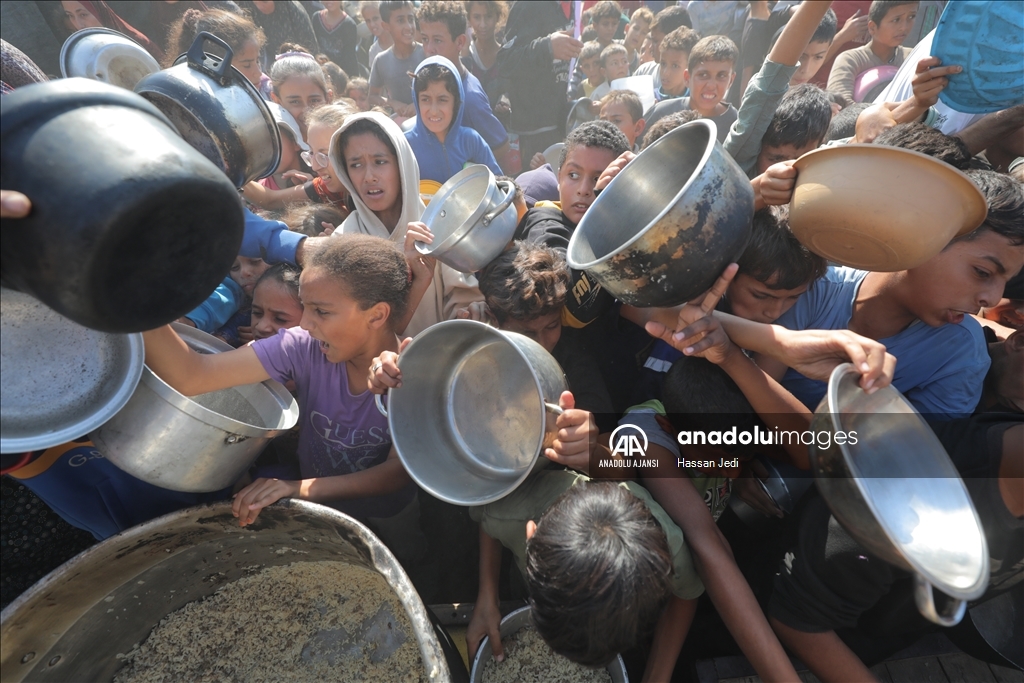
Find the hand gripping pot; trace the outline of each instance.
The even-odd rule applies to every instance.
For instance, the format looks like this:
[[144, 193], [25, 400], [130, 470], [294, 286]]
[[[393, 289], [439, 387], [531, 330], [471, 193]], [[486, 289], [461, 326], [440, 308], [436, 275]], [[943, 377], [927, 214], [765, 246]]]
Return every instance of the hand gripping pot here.
[[26, 86], [0, 98], [0, 186], [23, 193], [32, 201], [32, 212], [24, 219], [3, 219], [0, 234], [0, 267], [4, 283], [30, 293], [75, 323], [104, 332], [130, 333], [152, 329], [178, 318], [202, 303], [227, 274], [238, 252], [243, 234], [243, 211], [235, 188], [213, 164], [184, 141], [167, 118], [157, 108], [131, 91], [79, 77]]
[[[146, 638], [164, 617], [193, 601], [205, 599], [226, 584], [250, 575], [256, 570], [302, 562], [332, 562], [368, 569], [384, 577], [410, 621], [411, 633], [398, 633], [415, 641], [421, 654], [422, 670], [409, 672], [411, 680], [443, 683], [466, 679], [464, 664], [446, 632], [431, 616], [404, 570], [385, 545], [361, 523], [335, 509], [309, 502], [287, 499], [263, 509], [255, 524], [240, 530], [228, 502], [183, 509], [126, 530], [86, 550], [47, 575], [0, 613], [0, 664], [3, 682], [38, 681], [57, 682], [110, 681], [124, 663], [124, 654]], [[295, 674], [310, 676], [303, 665], [351, 656], [350, 641], [336, 638], [337, 630], [317, 633], [304, 646]], [[380, 638], [380, 631], [353, 633], [355, 641]], [[249, 619], [245, 628], [257, 628], [258, 619]]]
[[[827, 448], [812, 444], [810, 451], [817, 486], [836, 519], [859, 543], [876, 556], [914, 574], [915, 601], [922, 616], [944, 627], [958, 624], [966, 611], [967, 602], [983, 595], [989, 580], [989, 558], [983, 528], [962, 479], [932, 430], [900, 392], [890, 385], [868, 396], [858, 385], [859, 373], [849, 364], [840, 365], [831, 374], [827, 393], [814, 413], [810, 431], [832, 435]], [[952, 598], [944, 608], [936, 607], [933, 586]], [[837, 440], [838, 431], [848, 435]], [[856, 444], [847, 436], [856, 434]]]
[[[174, 66], [144, 78], [135, 87], [135, 92], [151, 102], [173, 122], [183, 138], [221, 169], [238, 189], [253, 180], [271, 175], [280, 161], [281, 145], [279, 128], [258, 90], [236, 69], [231, 66], [232, 50], [223, 40], [206, 32], [200, 32], [188, 52], [177, 59]], [[217, 47], [226, 55], [221, 59], [203, 51], [208, 43]]]
[[452, 320], [438, 323], [419, 334], [398, 358], [403, 386], [389, 391], [387, 412], [377, 397], [379, 409], [387, 415], [393, 444], [406, 470], [421, 487], [439, 499], [458, 505], [482, 505], [502, 498], [522, 483], [538, 463], [541, 450], [555, 428], [548, 414], [561, 414], [556, 402], [568, 386], [561, 367], [541, 345], [522, 335], [498, 330], [478, 321]]
[[682, 125], [656, 141], [627, 165], [593, 202], [572, 235], [567, 251], [568, 266], [588, 272], [610, 293], [624, 303], [640, 307], [669, 307], [684, 303], [708, 290], [728, 264], [739, 258], [747, 244], [751, 230], [754, 197], [750, 181], [717, 140], [717, 128], [712, 121], [701, 119]]
[[452, 177], [435, 192], [421, 219], [434, 234], [434, 242], [429, 245], [416, 241], [417, 252], [434, 257], [458, 271], [469, 274], [479, 271], [502, 252], [512, 238], [518, 221], [518, 215], [512, 204], [515, 192], [513, 186], [505, 181], [496, 181], [487, 165], [470, 165]]

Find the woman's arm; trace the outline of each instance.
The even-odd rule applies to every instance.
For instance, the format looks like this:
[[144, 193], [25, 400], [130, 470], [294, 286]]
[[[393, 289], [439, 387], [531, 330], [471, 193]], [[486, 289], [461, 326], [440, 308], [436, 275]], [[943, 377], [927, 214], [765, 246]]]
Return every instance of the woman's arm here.
[[469, 658], [473, 659], [482, 640], [485, 636], [489, 637], [493, 655], [497, 661], [503, 660], [503, 649], [498, 628], [501, 619], [498, 589], [502, 551], [501, 543], [487, 534], [481, 525], [479, 532], [479, 583], [478, 594], [467, 630], [466, 637]]
[[258, 383], [271, 378], [251, 347], [247, 345], [227, 352], [214, 354], [201, 354], [193, 351], [168, 325], [143, 333], [146, 364], [154, 373], [173, 388], [186, 396], [193, 396], [236, 386]]

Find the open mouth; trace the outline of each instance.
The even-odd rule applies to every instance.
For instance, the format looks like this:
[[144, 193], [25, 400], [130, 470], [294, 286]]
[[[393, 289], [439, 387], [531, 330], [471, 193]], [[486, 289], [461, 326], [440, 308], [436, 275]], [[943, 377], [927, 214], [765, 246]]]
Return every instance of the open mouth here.
[[584, 213], [588, 209], [590, 205], [585, 203], [578, 202], [571, 205], [574, 210], [580, 213]]
[[373, 188], [366, 191], [366, 195], [368, 199], [374, 199], [382, 197], [385, 192], [381, 189], [377, 188]]

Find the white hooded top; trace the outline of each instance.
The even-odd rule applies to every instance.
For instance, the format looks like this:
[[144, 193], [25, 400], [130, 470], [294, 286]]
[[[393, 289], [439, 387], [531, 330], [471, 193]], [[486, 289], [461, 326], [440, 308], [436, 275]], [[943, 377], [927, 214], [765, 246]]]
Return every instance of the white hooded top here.
[[[419, 171], [417, 161], [400, 127], [384, 114], [370, 111], [351, 115], [332, 137], [330, 148], [330, 160], [334, 171], [351, 196], [356, 208], [334, 234], [366, 234], [389, 239], [402, 251], [409, 222], [419, 221], [425, 209], [419, 193]], [[341, 135], [351, 124], [364, 119], [374, 121], [391, 141], [397, 153], [401, 185], [402, 211], [394, 232], [389, 232], [377, 215], [365, 205], [349, 178], [341, 147]], [[461, 273], [437, 261], [431, 287], [427, 290], [404, 332], [405, 336], [414, 336], [433, 324], [454, 317], [456, 310], [483, 299], [474, 276]]]

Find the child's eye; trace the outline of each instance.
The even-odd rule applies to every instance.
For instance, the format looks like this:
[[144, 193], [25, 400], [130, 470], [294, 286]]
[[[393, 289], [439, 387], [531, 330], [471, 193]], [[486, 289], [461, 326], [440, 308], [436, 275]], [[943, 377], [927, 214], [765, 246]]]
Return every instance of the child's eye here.
[[570, 172], [568, 175], [569, 178], [573, 180], [579, 179], [580, 175], [579, 173], [575, 172]]
[[274, 320], [275, 323], [281, 325], [286, 325], [290, 322], [289, 321], [280, 317], [275, 317]]
[[766, 294], [758, 292], [753, 292], [752, 294], [753, 298], [754, 298], [758, 300], [764, 300], [770, 297]]
[[977, 276], [982, 279], [986, 279], [990, 277], [990, 273], [982, 269], [975, 267], [974, 269]]
[[314, 310], [315, 314], [321, 317], [325, 317], [329, 313], [319, 308], [315, 308]]

